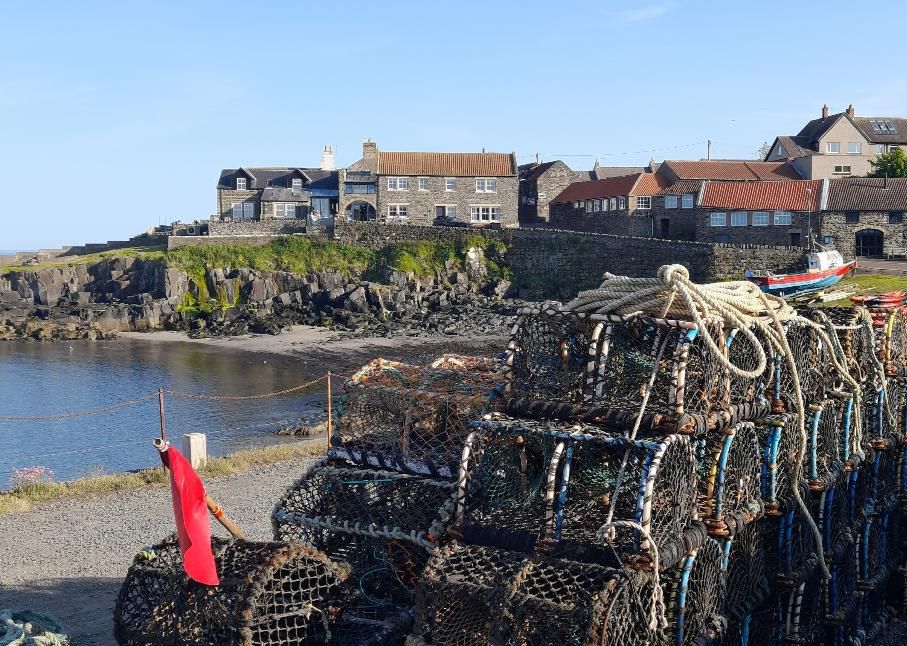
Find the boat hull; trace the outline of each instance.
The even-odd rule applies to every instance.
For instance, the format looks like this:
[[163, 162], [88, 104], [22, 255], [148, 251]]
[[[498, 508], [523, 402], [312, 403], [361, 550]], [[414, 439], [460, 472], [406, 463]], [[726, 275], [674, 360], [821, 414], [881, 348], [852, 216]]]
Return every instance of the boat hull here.
[[825, 289], [835, 284], [856, 267], [856, 261], [852, 261], [840, 266], [818, 272], [760, 276], [747, 275], [747, 279], [757, 284], [763, 292], [781, 296], [790, 296]]

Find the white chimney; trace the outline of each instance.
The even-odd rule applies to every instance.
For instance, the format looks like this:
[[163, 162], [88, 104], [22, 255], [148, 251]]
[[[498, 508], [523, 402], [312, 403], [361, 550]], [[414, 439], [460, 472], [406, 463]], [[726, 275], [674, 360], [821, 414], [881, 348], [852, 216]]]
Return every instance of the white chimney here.
[[335, 162], [335, 158], [333, 150], [331, 146], [325, 146], [321, 158], [321, 170], [331, 171], [336, 169]]

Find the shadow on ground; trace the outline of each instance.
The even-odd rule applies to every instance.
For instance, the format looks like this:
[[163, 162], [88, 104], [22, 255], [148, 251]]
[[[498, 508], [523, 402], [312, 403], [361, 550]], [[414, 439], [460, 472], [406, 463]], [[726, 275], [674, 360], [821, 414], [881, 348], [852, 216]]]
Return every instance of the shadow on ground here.
[[113, 636], [113, 610], [122, 579], [88, 577], [84, 578], [42, 580], [25, 584], [0, 586], [0, 608], [11, 608], [19, 610], [30, 610], [49, 614], [61, 621], [67, 634], [71, 637], [73, 646], [108, 646], [116, 643]]

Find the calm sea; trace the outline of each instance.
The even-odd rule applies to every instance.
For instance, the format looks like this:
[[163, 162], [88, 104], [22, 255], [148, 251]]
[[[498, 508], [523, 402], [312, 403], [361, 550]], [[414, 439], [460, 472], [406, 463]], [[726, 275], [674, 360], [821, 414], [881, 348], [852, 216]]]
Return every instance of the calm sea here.
[[[276, 391], [307, 381], [297, 361], [288, 358], [250, 353], [187, 343], [160, 343], [122, 339], [113, 341], [48, 343], [0, 342], [0, 416], [45, 416], [103, 407], [137, 398], [159, 388], [211, 395], [241, 395]], [[0, 421], [0, 489], [5, 488], [14, 469], [38, 465], [52, 468], [58, 481], [98, 471], [116, 472], [160, 464], [150, 441], [160, 433], [157, 398], [97, 416], [79, 417], [58, 421]], [[302, 417], [318, 417], [324, 408], [324, 393], [317, 389], [306, 393], [267, 399], [240, 401], [213, 401], [164, 398], [168, 436], [173, 440], [188, 432], [206, 432], [209, 455], [220, 455], [239, 448], [289, 441], [271, 432]]]

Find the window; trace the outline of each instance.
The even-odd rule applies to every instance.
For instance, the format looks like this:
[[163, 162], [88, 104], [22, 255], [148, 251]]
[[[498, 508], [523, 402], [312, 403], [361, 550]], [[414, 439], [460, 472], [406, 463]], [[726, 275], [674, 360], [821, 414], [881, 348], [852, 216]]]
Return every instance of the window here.
[[776, 149], [775, 153], [777, 157], [781, 157], [786, 156], [787, 152], [783, 145], [779, 143]]
[[617, 198], [613, 197], [611, 198], [610, 199], [610, 210], [617, 210]]
[[236, 190], [246, 190], [247, 186], [247, 179], [244, 177], [237, 177], [235, 181], [236, 181]]
[[608, 211], [609, 209], [609, 201], [607, 198], [603, 198], [605, 199], [602, 199], [602, 211]]
[[457, 180], [454, 178], [445, 178], [445, 191], [455, 191], [457, 188]]
[[428, 178], [418, 178], [418, 190], [425, 191], [429, 190], [429, 182]]
[[387, 213], [388, 220], [401, 219], [407, 219], [407, 204], [393, 204], [388, 206], [388, 215]]
[[600, 212], [601, 208], [601, 201], [602, 200], [596, 199], [594, 200], [593, 201], [593, 212]]
[[389, 191], [396, 191], [394, 190], [402, 191], [409, 190], [409, 179], [404, 177], [387, 177], [387, 187]]
[[579, 209], [582, 208], [583, 204], [583, 203], [579, 201], [575, 201], [574, 203], [574, 207], [575, 209]]
[[726, 214], [723, 212], [714, 212], [710, 214], [710, 226], [715, 227], [721, 227], [726, 226]]
[[586, 213], [591, 213], [592, 211], [592, 200], [586, 200], [585, 203], [585, 209]]
[[769, 226], [769, 212], [765, 211], [754, 211], [752, 214], [752, 226]]
[[499, 206], [471, 206], [471, 220], [474, 222], [500, 222], [501, 210]]
[[651, 196], [638, 196], [637, 199], [637, 209], [642, 210], [647, 210], [651, 209]]
[[832, 235], [824, 235], [822, 238], [822, 244], [826, 245], [830, 245], [834, 243], [834, 239]]
[[875, 146], [875, 150], [876, 154], [885, 154], [886, 152], [886, 148], [885, 144], [876, 144]]
[[678, 197], [675, 195], [669, 195], [665, 197], [665, 208], [676, 209], [678, 206]]
[[296, 215], [296, 205], [292, 203], [275, 203], [274, 218], [291, 219], [295, 219]]
[[740, 211], [731, 213], [731, 226], [747, 226], [747, 220], [748, 216], [746, 211]]
[[848, 224], [858, 224], [860, 221], [860, 216], [859, 212], [853, 211], [845, 212], [845, 222]]
[[851, 174], [851, 165], [835, 165], [834, 167], [833, 174], [842, 175], [847, 175]]
[[903, 224], [903, 212], [896, 211], [888, 213], [888, 220], [889, 224]]
[[374, 194], [376, 191], [376, 185], [373, 183], [345, 182], [344, 187], [344, 192], [347, 194]]
[[840, 154], [840, 142], [826, 142], [826, 154]]
[[848, 154], [862, 154], [862, 146], [861, 142], [848, 142], [847, 149]]
[[790, 246], [798, 247], [801, 246], [801, 232], [792, 232], [789, 234], [790, 240]]
[[457, 209], [456, 205], [436, 205], [435, 210], [436, 218], [440, 219], [455, 220], [457, 216]]
[[773, 217], [774, 225], [779, 226], [788, 226], [792, 224], [792, 213], [788, 211], [775, 211]]
[[254, 217], [254, 202], [244, 202], [242, 203], [232, 203], [232, 210], [233, 220], [252, 220]]
[[682, 208], [687, 209], [693, 208], [694, 204], [694, 194], [683, 194], [682, 199]]
[[291, 184], [291, 188], [294, 190], [301, 190], [302, 188], [302, 179], [300, 178], [293, 178]]
[[626, 209], [626, 199], [624, 196], [620, 196], [616, 199], [618, 199], [618, 206], [617, 208], [621, 210]]
[[492, 193], [496, 192], [496, 180], [492, 178], [477, 178], [475, 181], [475, 193]]

